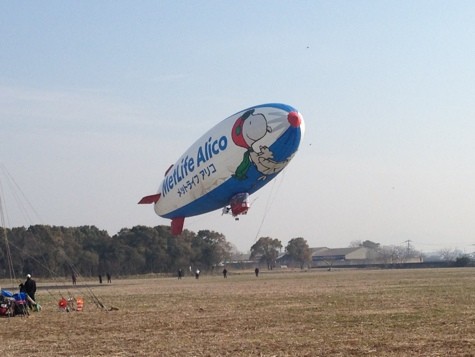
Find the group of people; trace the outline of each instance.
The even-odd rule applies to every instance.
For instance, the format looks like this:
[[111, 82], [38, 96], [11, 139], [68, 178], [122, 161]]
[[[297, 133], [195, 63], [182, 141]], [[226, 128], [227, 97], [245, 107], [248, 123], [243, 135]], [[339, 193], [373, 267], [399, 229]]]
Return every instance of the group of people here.
[[[182, 269], [178, 269], [177, 275], [179, 280], [183, 278], [184, 277], [184, 273]], [[199, 279], [200, 273], [201, 273], [199, 269], [196, 269], [196, 270], [194, 273], [196, 279]], [[225, 267], [222, 272], [224, 278], [227, 278], [228, 272], [228, 271]], [[255, 272], [255, 276], [258, 277], [259, 275], [259, 269], [257, 266], [254, 271]], [[192, 272], [192, 268], [190, 265], [189, 269], [190, 273]]]
[[[75, 273], [72, 273], [72, 277], [71, 275], [72, 280], [72, 284], [75, 285], [76, 285], [77, 281], [77, 277]], [[111, 283], [111, 274], [109, 273], [106, 274], [107, 282], [107, 283]], [[102, 274], [99, 274], [98, 276], [99, 282], [101, 285], [103, 281]]]
[[[20, 291], [26, 293], [29, 297], [28, 301], [28, 305], [31, 310], [35, 301], [36, 285], [36, 281], [32, 278], [31, 274], [27, 274], [25, 282], [19, 285]], [[181, 279], [184, 275], [182, 269], [178, 269], [178, 279]], [[195, 272], [195, 279], [199, 279], [200, 274], [200, 270], [198, 268]], [[225, 267], [222, 272], [224, 278], [227, 278], [228, 271]], [[76, 285], [76, 276], [73, 272], [72, 277], [72, 281], [73, 285]], [[111, 276], [108, 272], [106, 275], [108, 283], [111, 283]], [[259, 269], [257, 266], [255, 269], [255, 276], [258, 277], [259, 273]], [[99, 281], [102, 285], [102, 275], [99, 275]], [[191, 266], [190, 269], [191, 272]]]
[[[109, 273], [106, 274], [107, 279], [107, 283], [111, 283], [111, 274]], [[98, 275], [99, 281], [99, 283], [102, 284], [102, 275], [100, 274]]]
[[[184, 273], [182, 269], [178, 269], [177, 275], [178, 273], [178, 278], [179, 280], [183, 278], [184, 277]], [[196, 269], [196, 271], [194, 273], [196, 279], [199, 279], [200, 274], [200, 270], [198, 269]], [[189, 270], [191, 274], [192, 270], [191, 266], [190, 265]]]

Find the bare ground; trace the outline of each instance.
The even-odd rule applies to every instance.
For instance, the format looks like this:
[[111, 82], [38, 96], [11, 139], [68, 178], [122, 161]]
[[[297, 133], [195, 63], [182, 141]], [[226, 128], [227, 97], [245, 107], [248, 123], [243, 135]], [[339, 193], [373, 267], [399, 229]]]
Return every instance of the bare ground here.
[[[37, 299], [44, 309], [27, 317], [0, 318], [0, 355], [5, 356], [475, 356], [475, 269], [428, 269], [424, 270], [357, 270], [263, 273], [257, 278], [250, 272], [230, 272], [227, 280], [220, 275], [184, 279], [148, 277], [133, 279], [113, 280], [113, 284], [80, 283], [75, 287], [53, 282], [40, 282]], [[57, 303], [62, 295], [82, 296], [85, 300], [84, 312], [58, 312]], [[99, 308], [93, 302], [93, 294], [109, 309], [113, 306], [119, 310], [106, 311]]]

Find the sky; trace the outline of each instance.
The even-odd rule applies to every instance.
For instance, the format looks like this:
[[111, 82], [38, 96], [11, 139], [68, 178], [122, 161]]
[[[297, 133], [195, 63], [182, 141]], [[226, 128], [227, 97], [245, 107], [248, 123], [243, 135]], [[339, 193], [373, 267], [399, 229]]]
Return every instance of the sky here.
[[347, 247], [351, 242], [369, 240], [385, 245], [411, 244], [417, 250], [459, 249], [467, 253], [475, 251], [475, 19], [475, 1], [245, 1], [45, 1], [0, 1], [0, 172], [2, 200], [7, 227], [41, 224], [61, 226], [93, 225], [114, 235], [124, 227], [168, 225], [169, 221], [156, 215], [151, 206], [136, 205], [141, 197], [156, 192], [166, 169], [200, 136], [226, 117], [253, 105], [275, 102], [286, 103], [298, 109], [305, 119], [305, 136], [297, 155], [276, 179], [251, 196], [252, 209], [238, 221], [217, 211], [186, 219], [184, 227], [193, 231], [208, 229], [220, 232], [241, 251], [248, 251], [258, 238], [267, 236], [281, 240], [284, 247], [291, 238], [304, 237], [311, 247]]

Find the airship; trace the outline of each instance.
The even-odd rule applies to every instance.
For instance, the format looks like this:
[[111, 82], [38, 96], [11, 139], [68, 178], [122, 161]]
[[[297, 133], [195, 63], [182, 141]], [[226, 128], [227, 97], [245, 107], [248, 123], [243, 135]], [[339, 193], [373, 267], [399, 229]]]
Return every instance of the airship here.
[[304, 120], [298, 110], [289, 105], [277, 103], [270, 103], [255, 106], [239, 111], [220, 122], [203, 135], [172, 165], [166, 171], [157, 193], [143, 197], [138, 204], [153, 204], [155, 213], [160, 217], [171, 219], [171, 234], [176, 235], [182, 234], [185, 218], [202, 214], [220, 209], [238, 219], [240, 215], [246, 215], [250, 208], [249, 197], [273, 179], [287, 166], [296, 153], [303, 138], [304, 130]]

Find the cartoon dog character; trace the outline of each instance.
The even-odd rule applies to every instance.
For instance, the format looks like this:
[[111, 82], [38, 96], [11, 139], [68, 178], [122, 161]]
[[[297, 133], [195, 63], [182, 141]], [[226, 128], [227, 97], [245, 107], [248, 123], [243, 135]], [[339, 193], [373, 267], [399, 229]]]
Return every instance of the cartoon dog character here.
[[280, 162], [273, 160], [273, 154], [267, 146], [259, 146], [259, 152], [254, 151], [253, 144], [260, 140], [268, 133], [272, 133], [272, 128], [268, 125], [266, 117], [261, 113], [254, 113], [255, 108], [247, 111], [239, 118], [235, 122], [232, 129], [232, 139], [235, 144], [246, 149], [241, 163], [236, 169], [234, 177], [239, 180], [244, 180], [248, 177], [246, 174], [252, 163], [263, 176], [258, 179], [265, 179], [268, 175], [276, 173], [282, 170], [287, 164], [290, 159]]

